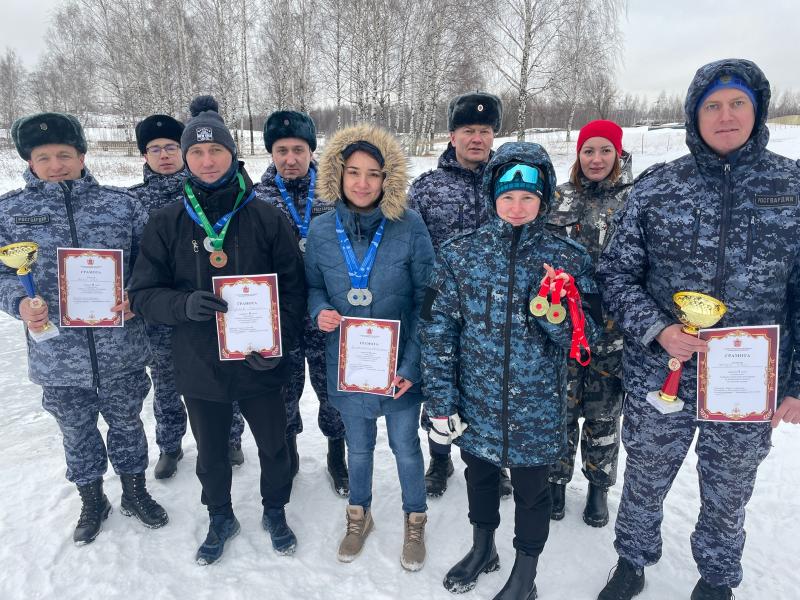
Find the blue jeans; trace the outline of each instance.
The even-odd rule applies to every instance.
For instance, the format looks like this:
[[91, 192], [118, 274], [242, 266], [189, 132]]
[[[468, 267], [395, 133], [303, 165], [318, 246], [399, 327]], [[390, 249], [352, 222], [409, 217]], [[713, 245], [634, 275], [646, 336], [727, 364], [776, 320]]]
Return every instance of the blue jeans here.
[[[395, 457], [401, 489], [404, 513], [427, 511], [424, 477], [424, 462], [418, 435], [419, 404], [410, 408], [385, 415], [389, 444]], [[343, 413], [341, 416], [345, 426], [350, 490], [350, 504], [369, 508], [372, 500], [372, 487], [373, 459], [377, 433], [377, 420]]]

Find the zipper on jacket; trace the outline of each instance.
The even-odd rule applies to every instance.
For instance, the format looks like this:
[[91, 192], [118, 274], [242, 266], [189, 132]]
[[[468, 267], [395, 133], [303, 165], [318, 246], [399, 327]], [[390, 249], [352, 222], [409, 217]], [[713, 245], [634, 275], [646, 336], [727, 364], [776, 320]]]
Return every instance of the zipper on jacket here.
[[492, 294], [492, 287], [488, 287], [486, 293], [485, 310], [485, 314], [484, 318], [487, 331], [491, 331], [491, 316]]
[[508, 394], [510, 374], [511, 331], [514, 307], [515, 270], [517, 249], [523, 227], [515, 227], [513, 231], [508, 272], [508, 286], [506, 312], [506, 321], [504, 331], [504, 348], [502, 390], [502, 419], [503, 437], [502, 460], [501, 466], [505, 466], [508, 460], [508, 449], [509, 445], [508, 432]]
[[731, 172], [731, 168], [730, 163], [725, 163], [723, 168], [722, 209], [719, 242], [717, 257], [716, 273], [714, 279], [714, 297], [723, 301], [722, 295], [723, 281], [725, 265], [727, 237], [731, 219], [731, 192], [730, 188]]
[[196, 272], [196, 289], [201, 290], [203, 285], [202, 281], [201, 270], [201, 261], [199, 248], [199, 244], [196, 239], [192, 239], [192, 244], [193, 250], [195, 254]]
[[480, 219], [481, 208], [480, 203], [481, 202], [479, 181], [480, 179], [477, 174], [473, 172], [473, 184], [474, 198], [475, 220], [475, 229], [477, 229], [481, 226]]
[[[72, 205], [71, 204], [71, 187], [60, 181], [60, 185], [64, 194], [64, 199], [70, 230], [71, 239], [73, 247], [78, 248], [79, 244]], [[92, 387], [97, 390], [100, 385], [99, 369], [97, 360], [96, 349], [93, 331], [91, 328], [86, 328], [86, 332], [92, 370]]]
[[697, 250], [699, 234], [701, 218], [699, 213], [701, 212], [699, 207], [694, 209], [694, 214], [695, 218], [693, 235], [691, 247], [691, 252], [690, 256], [693, 258], [696, 254]]
[[240, 273], [239, 264], [239, 246], [238, 229], [234, 236], [234, 267], [236, 273]]
[[747, 243], [746, 264], [750, 265], [752, 263], [753, 249], [753, 243], [755, 228], [755, 216], [751, 210], [748, 224], [747, 235]]
[[459, 232], [463, 232], [464, 230], [464, 207], [463, 205], [459, 205], [458, 218], [458, 228]]

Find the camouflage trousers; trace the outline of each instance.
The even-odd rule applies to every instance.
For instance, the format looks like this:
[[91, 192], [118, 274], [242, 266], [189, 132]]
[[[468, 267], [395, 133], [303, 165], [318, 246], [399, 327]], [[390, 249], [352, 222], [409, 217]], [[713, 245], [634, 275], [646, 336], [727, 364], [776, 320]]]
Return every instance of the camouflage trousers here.
[[[592, 367], [582, 367], [571, 359], [568, 366], [569, 376], [567, 390], [567, 451], [556, 464], [551, 465], [549, 481], [564, 485], [571, 481], [579, 439], [580, 443], [583, 474], [592, 485], [607, 489], [616, 483], [619, 448], [619, 430], [623, 399], [622, 382], [618, 377]], [[579, 424], [579, 417], [585, 418], [582, 429]]]
[[[150, 381], [144, 369], [112, 379], [101, 379], [100, 388], [59, 387], [53, 386], [43, 387], [43, 408], [55, 417], [62, 434], [67, 467], [66, 478], [77, 485], [85, 485], [102, 477], [106, 473], [109, 458], [116, 474], [134, 474], [144, 472], [148, 465], [147, 441], [140, 415], [144, 400], [150, 389]], [[105, 445], [97, 424], [99, 413], [103, 416], [108, 428]]]
[[620, 556], [641, 567], [654, 564], [659, 560], [662, 552], [661, 524], [663, 517], [663, 502], [687, 454], [697, 428], [699, 433], [695, 449], [701, 501], [700, 513], [691, 540], [692, 552], [702, 578], [712, 585], [736, 587], [742, 580], [741, 558], [745, 540], [744, 522], [746, 505], [752, 495], [758, 467], [769, 452], [771, 444], [771, 424], [734, 424], [695, 421], [695, 405], [688, 402], [681, 412], [669, 415], [661, 415], [642, 398], [634, 398], [629, 394], [625, 403], [622, 439], [627, 454], [622, 495], [616, 522], [615, 548]]
[[299, 347], [289, 353], [292, 364], [292, 372], [287, 390], [286, 406], [287, 414], [287, 437], [295, 436], [303, 431], [303, 425], [300, 413], [300, 400], [302, 396], [306, 379], [305, 374], [306, 361], [308, 362], [309, 376], [313, 388], [319, 401], [318, 422], [319, 430], [329, 439], [342, 439], [345, 435], [345, 430], [339, 411], [328, 401], [327, 386], [327, 376], [325, 354], [325, 334], [312, 325], [309, 315], [305, 319], [304, 334]]
[[[183, 402], [176, 389], [171, 346], [171, 328], [163, 325], [147, 325], [147, 331], [153, 359], [149, 369], [154, 388], [153, 407], [156, 424], [156, 442], [161, 452], [176, 452], [180, 449], [182, 439], [187, 429], [187, 413]], [[230, 435], [230, 444], [239, 446], [244, 428], [244, 420], [238, 407], [238, 403], [234, 402], [233, 420]]]

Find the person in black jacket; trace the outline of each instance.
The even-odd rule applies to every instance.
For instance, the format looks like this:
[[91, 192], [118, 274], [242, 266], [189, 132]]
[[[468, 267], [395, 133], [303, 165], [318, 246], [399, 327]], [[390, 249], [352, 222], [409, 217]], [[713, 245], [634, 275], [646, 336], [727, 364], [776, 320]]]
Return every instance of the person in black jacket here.
[[[214, 313], [227, 311], [227, 303], [212, 293], [212, 276], [276, 273], [278, 278], [281, 330], [284, 353], [297, 345], [306, 305], [303, 264], [296, 239], [281, 212], [267, 203], [250, 201], [255, 197], [251, 180], [237, 156], [236, 147], [212, 97], [201, 97], [192, 102], [192, 116], [181, 137], [181, 146], [190, 175], [185, 188], [185, 203], [173, 203], [154, 213], [146, 226], [141, 251], [129, 288], [132, 305], [149, 323], [173, 326], [173, 356], [177, 389], [184, 397], [198, 451], [196, 471], [202, 486], [201, 500], [210, 513], [209, 534], [195, 556], [198, 564], [209, 564], [221, 558], [225, 542], [240, 531], [231, 503], [231, 465], [228, 459], [228, 439], [232, 416], [232, 402], [236, 399], [257, 443], [261, 467], [261, 492], [264, 509], [262, 524], [269, 533], [276, 553], [293, 554], [297, 540], [286, 523], [284, 506], [289, 500], [292, 483], [289, 454], [285, 438], [286, 421], [284, 391], [290, 372], [288, 362], [279, 358], [266, 359], [254, 351], [243, 361], [219, 361]], [[207, 242], [198, 207], [212, 224], [229, 214], [229, 223], [220, 247], [227, 260], [213, 261], [221, 253]]]

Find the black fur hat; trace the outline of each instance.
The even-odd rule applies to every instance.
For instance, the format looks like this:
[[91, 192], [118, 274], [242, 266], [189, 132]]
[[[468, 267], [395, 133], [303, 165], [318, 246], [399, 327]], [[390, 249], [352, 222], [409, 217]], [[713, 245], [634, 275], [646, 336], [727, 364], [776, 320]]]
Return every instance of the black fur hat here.
[[298, 138], [307, 142], [312, 152], [316, 150], [317, 145], [315, 124], [308, 114], [296, 111], [274, 111], [268, 118], [264, 127], [264, 141], [267, 151], [271, 153], [274, 142], [284, 138]]
[[448, 128], [451, 132], [460, 127], [467, 125], [490, 125], [496, 133], [500, 130], [503, 110], [500, 98], [492, 94], [483, 92], [475, 92], [454, 97], [451, 101], [448, 108]]
[[77, 118], [69, 114], [48, 112], [18, 118], [11, 127], [11, 135], [20, 156], [25, 160], [30, 160], [32, 150], [38, 146], [49, 144], [64, 144], [74, 147], [80, 154], [85, 154], [87, 150], [87, 143], [81, 126]]
[[143, 156], [146, 152], [147, 146], [153, 139], [163, 138], [173, 140], [180, 143], [182, 133], [184, 129], [184, 124], [170, 116], [162, 114], [155, 114], [148, 117], [136, 124], [135, 131], [138, 149]]
[[237, 157], [237, 148], [232, 136], [219, 113], [219, 105], [212, 95], [197, 96], [190, 104], [190, 111], [192, 118], [187, 122], [181, 137], [181, 147], [184, 157], [191, 146], [198, 143], [217, 143], [227, 148], [233, 156]]

